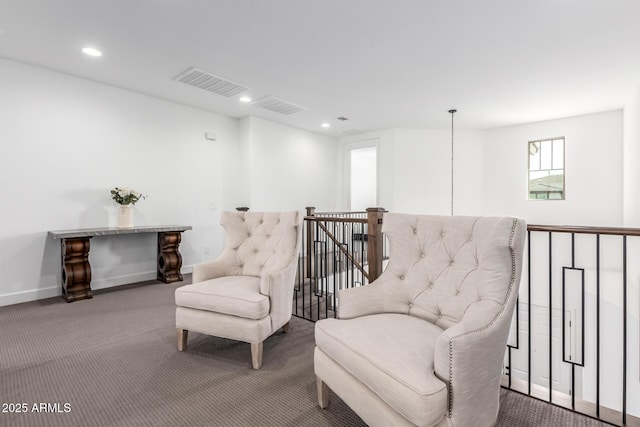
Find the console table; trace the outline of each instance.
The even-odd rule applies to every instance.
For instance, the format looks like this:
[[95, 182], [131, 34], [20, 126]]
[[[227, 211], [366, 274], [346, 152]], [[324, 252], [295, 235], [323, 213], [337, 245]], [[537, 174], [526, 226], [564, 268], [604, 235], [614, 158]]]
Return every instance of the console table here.
[[144, 226], [128, 228], [94, 228], [54, 231], [49, 231], [48, 235], [54, 239], [61, 239], [62, 267], [62, 296], [68, 302], [84, 299], [89, 299], [93, 297], [90, 284], [91, 280], [91, 269], [89, 261], [90, 238], [97, 236], [104, 236], [147, 233], [157, 233], [157, 280], [167, 283], [182, 281], [183, 277], [181, 273], [182, 257], [179, 251], [179, 245], [181, 241], [181, 233], [193, 228], [189, 226], [180, 226], [169, 225], [165, 226]]

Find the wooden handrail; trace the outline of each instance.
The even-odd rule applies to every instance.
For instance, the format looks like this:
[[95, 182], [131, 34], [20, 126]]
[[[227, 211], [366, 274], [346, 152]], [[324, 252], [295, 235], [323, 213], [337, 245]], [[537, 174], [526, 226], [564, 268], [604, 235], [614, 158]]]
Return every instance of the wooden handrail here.
[[343, 212], [316, 212], [315, 215], [321, 215], [319, 216], [326, 215], [352, 215], [356, 214], [365, 215], [368, 213], [365, 211], [345, 211]]
[[324, 222], [344, 222], [359, 223], [366, 224], [369, 220], [366, 218], [354, 218], [332, 217], [323, 217], [311, 216], [307, 216], [303, 219], [307, 221]]
[[616, 235], [640, 236], [640, 228], [610, 227], [577, 226], [544, 225], [529, 224], [527, 227], [528, 231], [554, 232], [563, 233], [589, 234]]
[[[383, 250], [384, 239], [382, 233], [382, 218], [386, 210], [380, 207], [368, 208], [366, 212], [316, 212], [314, 207], [307, 207], [304, 220], [307, 225], [306, 230], [306, 264], [307, 278], [311, 278], [312, 260], [315, 256], [315, 250], [316, 228], [320, 229], [336, 244], [345, 255], [370, 283], [382, 274]], [[363, 224], [361, 238], [367, 241], [367, 256], [368, 272], [364, 270], [364, 259], [361, 264], [350, 254], [328, 229], [328, 223], [340, 223]], [[367, 215], [363, 217], [355, 217], [339, 216], [352, 214]], [[316, 222], [316, 227], [311, 225]], [[364, 226], [366, 224], [366, 236]]]

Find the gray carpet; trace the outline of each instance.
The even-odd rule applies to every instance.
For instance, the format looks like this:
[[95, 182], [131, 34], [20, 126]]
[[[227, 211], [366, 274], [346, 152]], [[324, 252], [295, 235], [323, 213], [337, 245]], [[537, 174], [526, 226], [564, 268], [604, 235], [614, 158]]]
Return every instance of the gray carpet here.
[[[186, 353], [177, 352], [174, 322], [173, 290], [185, 283], [171, 284], [146, 283], [98, 292], [93, 299], [68, 304], [58, 298], [0, 308], [0, 402], [5, 410], [13, 409], [3, 404], [27, 403], [27, 413], [0, 412], [0, 426], [361, 426], [365, 424], [336, 396], [332, 394], [329, 408], [323, 411], [317, 407], [313, 361], [313, 323], [297, 318], [292, 319], [290, 334], [277, 333], [265, 342], [262, 370], [252, 370], [249, 345], [228, 340], [191, 333]], [[597, 426], [601, 423], [503, 389], [498, 426]], [[50, 412], [33, 412], [35, 405]]]

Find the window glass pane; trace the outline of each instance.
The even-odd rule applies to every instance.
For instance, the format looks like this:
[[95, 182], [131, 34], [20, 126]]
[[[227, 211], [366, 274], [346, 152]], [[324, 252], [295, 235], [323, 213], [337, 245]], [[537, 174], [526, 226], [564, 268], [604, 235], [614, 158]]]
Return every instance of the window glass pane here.
[[564, 169], [564, 139], [553, 140], [553, 166], [552, 164], [553, 169]]
[[560, 194], [560, 198], [562, 198], [562, 194], [564, 190], [564, 175], [562, 170], [555, 170], [550, 172], [547, 183], [549, 186], [549, 191], [558, 194]]
[[530, 156], [529, 161], [529, 166], [530, 170], [540, 170], [540, 157], [539, 142], [529, 142], [529, 152]]
[[550, 192], [549, 195], [549, 199], [552, 200], [562, 200], [562, 193], [552, 192]]
[[531, 171], [529, 177], [530, 175], [530, 180], [534, 180], [545, 177], [549, 175], [549, 171]]
[[551, 169], [552, 161], [551, 163], [552, 152], [551, 141], [547, 140], [548, 141], [541, 141], [540, 144], [541, 167], [541, 169]]
[[528, 198], [531, 200], [564, 200], [564, 138], [552, 139], [529, 142]]

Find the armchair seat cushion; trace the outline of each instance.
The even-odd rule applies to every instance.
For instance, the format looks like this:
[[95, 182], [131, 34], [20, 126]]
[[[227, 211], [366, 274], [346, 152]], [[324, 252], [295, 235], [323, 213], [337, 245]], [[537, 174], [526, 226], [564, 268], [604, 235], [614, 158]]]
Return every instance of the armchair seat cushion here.
[[345, 369], [349, 373], [402, 415], [416, 425], [434, 425], [442, 419], [447, 410], [447, 385], [434, 375], [434, 351], [437, 338], [443, 332], [441, 328], [425, 320], [410, 315], [386, 313], [364, 316], [352, 319], [328, 319], [317, 322], [315, 333], [317, 347]]
[[269, 298], [259, 292], [261, 278], [250, 276], [225, 276], [178, 288], [175, 293], [176, 305], [201, 310], [208, 311], [257, 320], [263, 318], [269, 314]]

